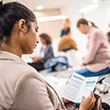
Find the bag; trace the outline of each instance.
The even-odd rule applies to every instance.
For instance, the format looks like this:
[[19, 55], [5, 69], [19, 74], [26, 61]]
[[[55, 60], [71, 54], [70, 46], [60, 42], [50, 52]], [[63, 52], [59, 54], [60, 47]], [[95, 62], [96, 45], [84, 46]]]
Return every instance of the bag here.
[[[95, 105], [93, 109], [91, 110], [102, 110], [102, 101], [100, 96], [96, 94], [94, 94], [94, 95], [96, 99]], [[67, 109], [68, 110], [79, 110], [79, 107], [72, 102], [67, 103], [69, 104], [65, 104], [65, 105]]]
[[63, 70], [68, 68], [68, 61], [66, 57], [64, 56], [60, 56], [52, 58], [48, 61], [48, 71], [50, 72], [54, 71], [58, 71]]
[[100, 96], [96, 94], [94, 94], [95, 98], [96, 98], [96, 102], [94, 107], [93, 110], [102, 110], [102, 100]]
[[102, 104], [102, 108], [105, 110], [110, 110], [110, 105], [106, 104], [108, 103], [103, 102]]

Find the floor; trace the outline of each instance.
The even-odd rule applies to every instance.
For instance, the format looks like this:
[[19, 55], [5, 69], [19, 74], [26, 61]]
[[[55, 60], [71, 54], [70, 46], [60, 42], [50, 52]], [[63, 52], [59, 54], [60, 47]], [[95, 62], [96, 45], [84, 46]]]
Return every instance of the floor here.
[[[61, 97], [62, 97], [64, 89], [65, 89], [65, 86], [68, 80], [71, 76], [72, 72], [73, 74], [73, 69], [69, 69], [67, 70], [56, 72], [54, 72], [48, 73], [48, 70], [45, 70], [40, 72], [44, 77], [45, 75], [46, 80], [50, 83], [51, 83], [51, 84], [56, 90]], [[110, 106], [110, 88], [109, 91], [107, 94], [102, 94], [96, 89], [95, 93], [99, 95], [100, 96], [101, 96], [103, 102], [105, 102], [109, 104]], [[97, 84], [97, 87], [101, 90], [103, 90], [104, 89], [104, 85], [102, 84]]]
[[[102, 102], [105, 102], [109, 104], [110, 106], [110, 88], [107, 94], [100, 93], [100, 91], [98, 90], [96, 90], [96, 93], [101, 96], [102, 100]], [[104, 86], [106, 85], [102, 84], [98, 84], [97, 87], [101, 89], [100, 90], [104, 91], [102, 90], [104, 90]]]

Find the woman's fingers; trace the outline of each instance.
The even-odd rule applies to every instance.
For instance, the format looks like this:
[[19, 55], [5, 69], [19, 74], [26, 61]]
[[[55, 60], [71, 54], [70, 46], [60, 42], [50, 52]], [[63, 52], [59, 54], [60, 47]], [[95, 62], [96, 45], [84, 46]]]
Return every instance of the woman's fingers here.
[[83, 95], [82, 100], [82, 102], [86, 100], [86, 99]]
[[80, 107], [80, 110], [90, 110], [94, 107], [96, 99], [95, 98], [93, 93], [91, 92], [89, 97], [87, 99], [84, 97], [83, 96], [82, 100]]
[[95, 105], [96, 98], [95, 97], [92, 91], [91, 91], [90, 95], [91, 99], [91, 103]]

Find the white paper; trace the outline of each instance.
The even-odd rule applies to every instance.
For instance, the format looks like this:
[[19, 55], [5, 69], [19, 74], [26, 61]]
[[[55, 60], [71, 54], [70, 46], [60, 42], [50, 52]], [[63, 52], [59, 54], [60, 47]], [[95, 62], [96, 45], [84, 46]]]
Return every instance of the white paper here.
[[82, 97], [82, 96], [87, 97], [90, 95], [90, 91], [93, 91], [95, 87], [95, 85], [98, 79], [98, 77], [85, 77], [76, 73], [73, 73], [73, 74], [69, 82], [66, 86], [64, 90], [63, 97], [73, 102], [81, 103]]

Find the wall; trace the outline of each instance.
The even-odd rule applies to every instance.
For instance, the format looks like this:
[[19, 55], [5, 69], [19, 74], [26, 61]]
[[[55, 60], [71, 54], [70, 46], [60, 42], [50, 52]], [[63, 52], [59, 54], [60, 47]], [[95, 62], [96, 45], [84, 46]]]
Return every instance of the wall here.
[[80, 9], [85, 7], [91, 4], [92, 3], [91, 0], [76, 0], [78, 1], [74, 1], [68, 2], [68, 4], [61, 8], [62, 14], [64, 14], [68, 16], [68, 19], [69, 17], [71, 21], [72, 37], [75, 39], [79, 49], [81, 49], [85, 48], [87, 40], [87, 37], [86, 37], [79, 32], [76, 27], [76, 24], [79, 18], [80, 19], [82, 17], [88, 18], [87, 19], [92, 21], [100, 28], [105, 32], [108, 31], [108, 23], [110, 23], [110, 0], [99, 0], [100, 2], [99, 1], [100, 6], [97, 8], [85, 14], [81, 15], [79, 11], [80, 11]]
[[[108, 30], [108, 23], [110, 23], [110, 10], [109, 3], [110, 5], [110, 0], [98, 0], [100, 5], [99, 6], [99, 7], [89, 12], [82, 15], [79, 13], [80, 9], [85, 7], [91, 4], [92, 3], [91, 0], [70, 0], [67, 4], [60, 8], [62, 9], [48, 10], [35, 12], [38, 18], [39, 17], [43, 17], [59, 15], [63, 14], [68, 16], [67, 17], [71, 20], [71, 22], [72, 38], [76, 41], [78, 48], [83, 52], [80, 54], [86, 53], [86, 46], [87, 40], [87, 36], [84, 35], [80, 33], [76, 27], [76, 24], [79, 18], [80, 19], [82, 17], [88, 18], [87, 19], [92, 21], [101, 29], [105, 32], [109, 31]], [[64, 20], [55, 20], [57, 21], [52, 21], [40, 22], [38, 23], [39, 27], [40, 27], [39, 32], [40, 33], [44, 32], [49, 33], [50, 37], [51, 35], [53, 40], [54, 38], [54, 43], [53, 47], [56, 47], [55, 50], [56, 51], [57, 51], [56, 41], [59, 41], [60, 31], [62, 29]], [[39, 45], [37, 51], [37, 55], [39, 52]]]
[[[48, 21], [38, 22], [38, 24], [40, 28], [39, 29], [39, 33], [44, 33], [44, 32], [49, 34], [53, 40], [53, 38], [58, 38], [60, 36], [60, 32], [62, 28], [63, 22], [63, 20], [55, 20], [53, 21]], [[53, 16], [61, 15], [61, 13], [60, 9], [56, 9], [52, 10], [48, 10], [40, 11], [35, 12], [36, 16], [39, 18]]]
[[90, 12], [85, 14], [85, 18], [87, 18], [89, 20], [93, 21], [99, 28], [105, 32], [109, 31], [108, 30], [108, 24], [110, 24], [110, 0], [104, 0], [106, 1], [99, 2], [99, 7], [94, 10]]
[[75, 1], [72, 1], [68, 3], [69, 4], [61, 8], [62, 13], [66, 15], [67, 15], [67, 16], [71, 21], [71, 27], [72, 33], [72, 37], [76, 42], [79, 49], [85, 49], [86, 44], [87, 40], [87, 36], [86, 38], [85, 35], [82, 34], [77, 30], [76, 25], [78, 19], [81, 18], [81, 14], [79, 12], [81, 5], [80, 3], [82, 2], [79, 0]]
[[[38, 34], [45, 33], [49, 34], [53, 42], [52, 45], [54, 49], [55, 54], [57, 52], [58, 44], [58, 43], [60, 39], [59, 40], [60, 36], [60, 33], [63, 26], [63, 21], [65, 20], [55, 20], [53, 21], [48, 21], [38, 22], [39, 30], [38, 29]], [[38, 11], [34, 11], [35, 14], [37, 18], [41, 18], [45, 17], [54, 16], [61, 15], [61, 13], [60, 9], [53, 9], [55, 10], [50, 10]], [[23, 55], [22, 58], [27, 62], [32, 62], [32, 57], [35, 56], [39, 56], [41, 46], [42, 46], [40, 41], [38, 45], [37, 43], [37, 46], [34, 51], [33, 54], [29, 55]]]

